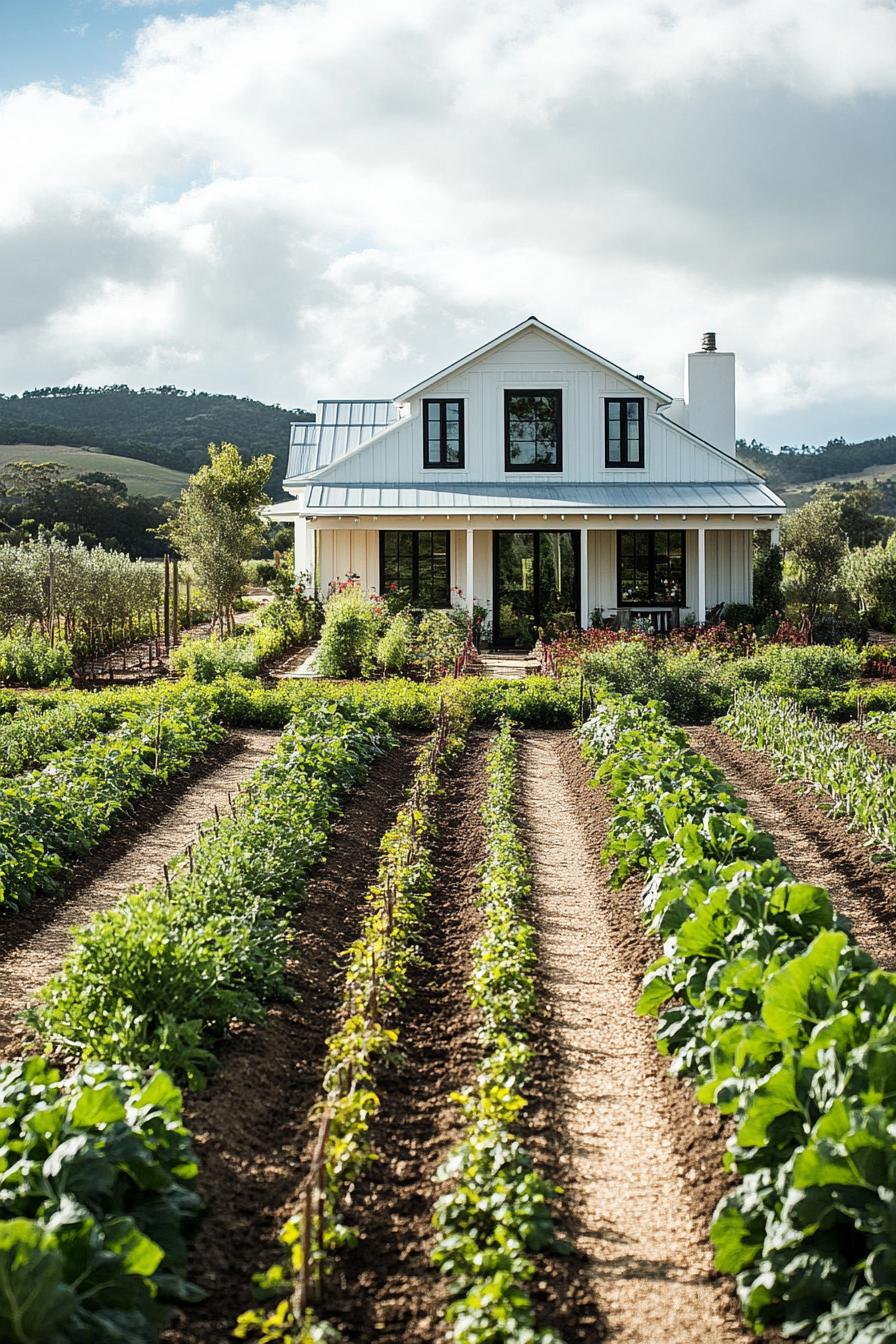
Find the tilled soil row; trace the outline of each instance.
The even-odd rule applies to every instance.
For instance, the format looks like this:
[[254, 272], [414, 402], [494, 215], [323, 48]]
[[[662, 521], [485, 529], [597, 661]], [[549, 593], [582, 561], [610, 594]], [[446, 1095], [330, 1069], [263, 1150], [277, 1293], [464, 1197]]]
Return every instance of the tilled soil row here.
[[271, 1005], [262, 1024], [237, 1028], [219, 1049], [220, 1067], [204, 1092], [187, 1094], [184, 1119], [192, 1133], [201, 1169], [200, 1190], [207, 1203], [207, 1213], [191, 1252], [188, 1274], [209, 1294], [205, 1300], [179, 1312], [162, 1338], [168, 1344], [220, 1344], [229, 1338], [238, 1315], [253, 1304], [252, 1275], [281, 1257], [278, 1232], [292, 1210], [316, 1126], [308, 1115], [319, 1096], [326, 1042], [336, 1025], [344, 978], [340, 954], [359, 933], [367, 890], [377, 876], [380, 840], [393, 818], [411, 778], [419, 742], [407, 737], [397, 749], [376, 759], [364, 784], [350, 795], [332, 831], [326, 862], [308, 883], [297, 917], [286, 981], [293, 998]]
[[797, 782], [779, 780], [771, 763], [760, 753], [746, 750], [720, 729], [714, 726], [687, 729], [692, 746], [718, 766], [757, 824], [773, 836], [778, 853], [797, 878], [829, 889], [836, 909], [851, 920], [858, 943], [886, 969], [896, 969], [896, 875], [892, 869], [876, 864], [861, 832], [850, 828], [844, 819], [831, 816], [820, 803], [818, 796]]
[[434, 847], [435, 879], [412, 993], [401, 1010], [399, 1052], [379, 1074], [380, 1108], [370, 1133], [380, 1159], [356, 1189], [350, 1216], [359, 1233], [358, 1245], [344, 1257], [341, 1283], [334, 1283], [322, 1310], [354, 1344], [425, 1344], [448, 1337], [440, 1323], [447, 1301], [446, 1285], [430, 1262], [433, 1245], [432, 1212], [440, 1188], [433, 1181], [437, 1169], [464, 1131], [460, 1115], [449, 1094], [474, 1081], [481, 1049], [476, 1037], [476, 1019], [467, 997], [471, 945], [482, 927], [475, 901], [486, 848], [480, 809], [485, 796], [485, 734], [474, 732], [456, 772], [447, 780], [437, 814], [439, 833]]
[[130, 815], [115, 826], [96, 851], [71, 867], [63, 898], [41, 897], [25, 910], [6, 913], [0, 919], [0, 1058], [10, 1058], [27, 1046], [28, 1036], [19, 1015], [43, 984], [59, 969], [71, 945], [73, 928], [85, 925], [96, 913], [113, 907], [135, 883], [153, 884], [162, 878], [163, 867], [197, 838], [197, 827], [227, 810], [229, 796], [253, 774], [273, 748], [279, 735], [265, 730], [232, 734], [182, 775], [156, 791], [136, 800]]
[[656, 1048], [653, 1024], [634, 1013], [643, 971], [660, 949], [642, 931], [638, 883], [614, 891], [600, 855], [612, 809], [603, 792], [592, 789], [576, 744], [567, 732], [531, 732], [524, 737], [522, 791], [535, 886], [535, 920], [539, 935], [542, 1013], [548, 1030], [539, 1047], [532, 1141], [538, 1163], [565, 1188], [565, 1219], [578, 1253], [572, 1264], [576, 1307], [571, 1338], [605, 1337], [623, 1344], [704, 1344], [738, 1344], [753, 1337], [742, 1324], [731, 1282], [714, 1271], [707, 1230], [712, 1209], [731, 1182], [721, 1167], [727, 1127], [715, 1111], [698, 1106], [689, 1090], [673, 1080]]

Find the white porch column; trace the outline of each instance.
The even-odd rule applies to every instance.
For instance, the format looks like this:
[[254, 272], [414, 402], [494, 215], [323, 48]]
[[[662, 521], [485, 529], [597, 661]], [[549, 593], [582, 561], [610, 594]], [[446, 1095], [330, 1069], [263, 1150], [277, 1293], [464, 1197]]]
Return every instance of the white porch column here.
[[302, 570], [310, 574], [310, 586], [312, 595], [316, 595], [318, 590], [317, 585], [316, 562], [316, 530], [306, 521], [305, 526], [305, 540], [304, 557], [302, 563]]
[[474, 533], [473, 528], [466, 528], [466, 576], [465, 580], [467, 601], [467, 609], [469, 616], [473, 618], [474, 606]]
[[705, 561], [705, 528], [701, 525], [697, 530], [697, 600], [695, 608], [695, 613], [697, 624], [704, 624], [706, 619], [706, 584]]
[[589, 530], [584, 524], [580, 529], [580, 605], [581, 629], [587, 629], [590, 625], [589, 564], [588, 546]]

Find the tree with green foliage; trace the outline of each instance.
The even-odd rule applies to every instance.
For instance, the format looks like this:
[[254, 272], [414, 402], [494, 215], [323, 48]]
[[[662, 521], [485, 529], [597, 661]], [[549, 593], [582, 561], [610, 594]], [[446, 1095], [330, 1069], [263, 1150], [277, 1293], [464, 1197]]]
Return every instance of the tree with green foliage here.
[[891, 628], [896, 622], [896, 534], [891, 534], [885, 542], [864, 549], [850, 551], [844, 561], [842, 579], [844, 586], [863, 611], [870, 613], [878, 624]]
[[835, 489], [835, 495], [841, 502], [841, 526], [850, 547], [868, 548], [882, 542], [893, 532], [894, 519], [884, 516], [885, 498], [883, 491], [876, 485], [860, 482]]
[[810, 623], [814, 622], [821, 610], [836, 601], [842, 589], [841, 570], [847, 550], [847, 540], [842, 523], [843, 505], [828, 485], [818, 489], [812, 499], [783, 520], [781, 535], [788, 577], [787, 595], [803, 607]]
[[780, 545], [771, 545], [771, 533], [757, 530], [754, 534], [753, 559], [753, 604], [754, 620], [758, 625], [783, 609], [783, 561]]
[[213, 618], [223, 636], [234, 629], [234, 603], [241, 591], [244, 580], [243, 562], [253, 556], [264, 541], [266, 528], [260, 514], [261, 507], [271, 501], [264, 491], [273, 465], [272, 455], [263, 455], [244, 463], [236, 446], [228, 442], [208, 445], [209, 461], [194, 474], [174, 507], [173, 517], [161, 530], [193, 567], [200, 585], [213, 608]]

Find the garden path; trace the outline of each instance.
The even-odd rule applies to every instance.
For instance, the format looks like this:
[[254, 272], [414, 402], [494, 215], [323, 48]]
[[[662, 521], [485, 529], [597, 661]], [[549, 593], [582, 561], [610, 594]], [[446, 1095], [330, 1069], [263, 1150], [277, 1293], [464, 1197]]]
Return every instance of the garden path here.
[[72, 928], [85, 925], [95, 914], [116, 904], [135, 883], [153, 884], [163, 877], [163, 867], [197, 838], [197, 828], [229, 808], [229, 797], [260, 766], [277, 741], [278, 733], [257, 730], [234, 734], [183, 776], [136, 804], [135, 814], [112, 831], [87, 860], [73, 869], [72, 882], [63, 898], [41, 897], [27, 910], [5, 914], [0, 929], [0, 1058], [10, 1058], [21, 1046], [26, 1034], [19, 1016], [35, 994], [59, 968], [72, 943]]
[[691, 1195], [702, 1179], [697, 1173], [699, 1140], [693, 1137], [690, 1103], [684, 1121], [674, 1116], [666, 1092], [685, 1093], [660, 1070], [651, 1025], [635, 1016], [639, 961], [644, 955], [638, 943], [636, 904], [610, 887], [608, 872], [582, 813], [590, 805], [567, 754], [575, 748], [567, 733], [543, 731], [524, 735], [521, 792], [534, 875], [534, 908], [540, 948], [542, 993], [551, 1021], [558, 1095], [556, 1144], [561, 1148], [561, 1182], [577, 1248], [586, 1255], [593, 1291], [606, 1319], [607, 1339], [623, 1344], [703, 1344], [730, 1344], [752, 1338], [739, 1321], [730, 1285], [713, 1271], [705, 1211]]

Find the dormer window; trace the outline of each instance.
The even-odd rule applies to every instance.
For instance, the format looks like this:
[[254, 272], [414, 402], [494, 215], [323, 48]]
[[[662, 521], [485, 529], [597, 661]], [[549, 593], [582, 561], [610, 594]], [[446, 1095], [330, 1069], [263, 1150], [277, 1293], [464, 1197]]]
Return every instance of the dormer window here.
[[640, 468], [644, 466], [644, 398], [606, 398], [605, 403], [605, 466], [609, 468], [630, 467]]
[[424, 468], [462, 468], [464, 464], [464, 404], [462, 400], [423, 400], [424, 450]]
[[504, 392], [505, 412], [505, 471], [562, 471], [562, 398], [560, 390], [508, 390]]

